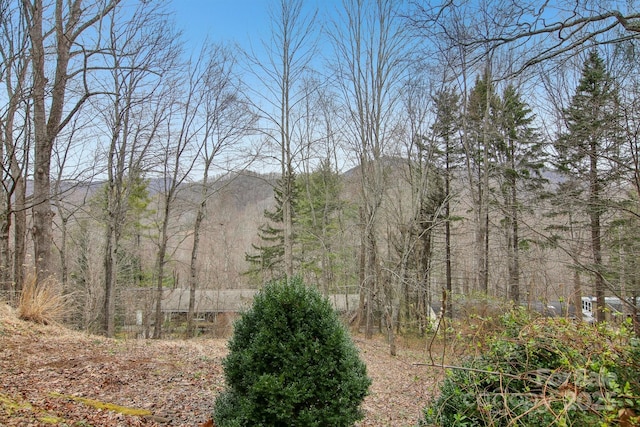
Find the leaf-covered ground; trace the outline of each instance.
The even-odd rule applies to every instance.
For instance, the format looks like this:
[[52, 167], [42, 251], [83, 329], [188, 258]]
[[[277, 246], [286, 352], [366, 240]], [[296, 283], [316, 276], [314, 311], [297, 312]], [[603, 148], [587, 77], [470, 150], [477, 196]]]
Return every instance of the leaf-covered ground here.
[[[55, 326], [40, 326], [18, 320], [7, 306], [0, 302], [0, 426], [197, 426], [209, 421], [215, 396], [225, 387], [221, 362], [226, 353], [226, 339], [201, 339], [185, 341], [139, 340], [111, 340], [79, 333]], [[373, 383], [363, 406], [367, 417], [358, 426], [414, 426], [423, 408], [435, 389], [435, 379], [440, 373], [412, 363], [425, 361], [425, 352], [418, 350], [400, 349], [397, 357], [388, 356], [388, 346], [380, 340], [366, 340], [356, 336], [356, 341]]]

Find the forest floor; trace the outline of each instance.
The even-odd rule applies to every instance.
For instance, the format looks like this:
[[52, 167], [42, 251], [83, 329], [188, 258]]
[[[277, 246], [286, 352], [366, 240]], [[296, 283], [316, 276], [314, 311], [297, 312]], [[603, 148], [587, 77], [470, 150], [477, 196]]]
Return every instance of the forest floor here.
[[[160, 340], [116, 340], [75, 332], [60, 326], [43, 326], [19, 320], [12, 309], [0, 302], [0, 426], [198, 426], [210, 420], [215, 397], [225, 387], [221, 362], [226, 354], [226, 339]], [[442, 376], [442, 371], [415, 364], [425, 362], [428, 357], [423, 344], [401, 345], [395, 358], [389, 355], [388, 345], [381, 339], [366, 340], [356, 335], [354, 339], [367, 366], [372, 385], [363, 405], [365, 417], [357, 426], [415, 426], [424, 406], [436, 391], [437, 380]]]

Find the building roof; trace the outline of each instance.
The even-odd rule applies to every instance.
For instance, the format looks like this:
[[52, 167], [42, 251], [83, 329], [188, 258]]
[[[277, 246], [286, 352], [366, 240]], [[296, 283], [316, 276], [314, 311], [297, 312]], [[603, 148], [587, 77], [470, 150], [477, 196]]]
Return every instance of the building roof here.
[[[195, 290], [195, 312], [202, 313], [239, 312], [246, 310], [251, 306], [254, 297], [258, 290], [252, 289], [240, 289], [210, 290]], [[167, 313], [187, 313], [189, 306], [189, 289], [181, 288], [163, 291], [162, 312]], [[359, 302], [359, 295], [355, 294], [329, 294], [328, 298], [336, 310], [341, 312], [355, 310]]]
[[[201, 313], [212, 312], [239, 312], [249, 308], [257, 291], [253, 289], [232, 289], [227, 290], [195, 290], [195, 312]], [[178, 288], [163, 291], [162, 312], [183, 313], [187, 313], [189, 308], [189, 298], [190, 294], [189, 289]]]

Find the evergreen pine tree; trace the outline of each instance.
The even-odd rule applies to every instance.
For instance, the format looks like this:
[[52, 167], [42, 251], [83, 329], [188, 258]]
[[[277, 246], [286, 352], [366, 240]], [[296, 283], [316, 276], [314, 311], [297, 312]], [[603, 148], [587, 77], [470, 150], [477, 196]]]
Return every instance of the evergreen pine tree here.
[[453, 312], [451, 304], [452, 288], [451, 235], [451, 224], [452, 220], [450, 203], [452, 195], [451, 186], [453, 171], [458, 163], [461, 149], [459, 140], [461, 125], [459, 117], [461, 105], [458, 94], [454, 90], [446, 89], [437, 93], [434, 99], [436, 120], [432, 128], [436, 140], [440, 142], [443, 161], [444, 186], [443, 190], [445, 226], [445, 272], [446, 290], [449, 297], [443, 303], [443, 311], [449, 318], [453, 317]]
[[475, 227], [475, 234], [474, 251], [477, 275], [475, 280], [479, 291], [485, 294], [489, 293], [489, 205], [490, 179], [495, 172], [493, 165], [493, 156], [495, 140], [497, 132], [496, 127], [497, 121], [495, 117], [497, 99], [494, 93], [495, 89], [491, 79], [491, 75], [487, 70], [482, 77], [478, 78], [467, 99], [466, 116], [463, 125], [463, 146], [465, 150], [468, 180], [468, 188], [472, 198]]
[[[283, 202], [283, 189], [284, 181], [280, 178], [274, 188], [274, 196], [275, 204], [273, 208], [264, 210], [264, 215], [266, 222], [261, 225], [258, 230], [258, 235], [261, 241], [261, 244], [252, 244], [253, 253], [245, 253], [245, 259], [250, 265], [250, 269], [246, 273], [259, 279], [260, 283], [264, 283], [285, 277], [284, 254]], [[297, 201], [299, 197], [299, 188], [294, 183], [293, 198], [292, 205], [294, 209], [293, 215], [294, 220]]]
[[500, 169], [498, 177], [502, 199], [501, 206], [504, 218], [503, 223], [507, 246], [508, 296], [516, 304], [520, 302], [521, 295], [520, 284], [520, 251], [523, 241], [520, 235], [520, 213], [524, 206], [524, 192], [528, 193], [541, 187], [543, 180], [541, 176], [541, 171], [544, 165], [544, 156], [542, 140], [532, 125], [535, 117], [514, 86], [509, 85], [505, 90], [498, 106], [497, 114], [500, 137], [496, 140], [495, 149], [495, 156]]
[[340, 216], [345, 206], [344, 202], [340, 199], [341, 181], [337, 172], [333, 169], [330, 161], [326, 159], [320, 163], [316, 170], [299, 178], [298, 187], [301, 194], [296, 204], [296, 215], [294, 225], [295, 234], [298, 244], [298, 255], [301, 265], [301, 275], [310, 276], [315, 281], [321, 281], [324, 292], [329, 292], [335, 278], [334, 249], [334, 243], [338, 237]]
[[592, 259], [590, 270], [594, 276], [594, 288], [598, 307], [596, 320], [601, 321], [605, 319], [604, 305], [605, 289], [602, 246], [603, 224], [603, 216], [607, 209], [607, 189], [615, 180], [618, 173], [617, 167], [620, 163], [615, 161], [619, 156], [621, 137], [618, 95], [614, 81], [606, 69], [604, 62], [596, 50], [590, 52], [583, 68], [581, 77], [570, 105], [564, 112], [568, 132], [561, 135], [556, 144], [558, 155], [558, 168], [570, 177], [577, 178], [586, 184], [585, 190], [586, 196], [583, 202], [589, 217], [590, 246]]

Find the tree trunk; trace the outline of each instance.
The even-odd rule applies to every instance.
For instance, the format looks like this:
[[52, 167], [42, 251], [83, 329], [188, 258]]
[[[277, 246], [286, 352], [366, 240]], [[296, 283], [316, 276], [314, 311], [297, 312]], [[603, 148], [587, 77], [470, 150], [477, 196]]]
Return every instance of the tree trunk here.
[[285, 167], [286, 171], [283, 177], [284, 185], [282, 210], [283, 210], [284, 253], [285, 273], [288, 281], [292, 279], [294, 274], [293, 249], [294, 238], [293, 237], [293, 192], [294, 180], [290, 165]]
[[[2, 191], [1, 204], [4, 208], [0, 214], [0, 290], [6, 291], [10, 291], [12, 287], [11, 282], [11, 262], [12, 260], [9, 245], [10, 236], [9, 235], [11, 223], [11, 216], [10, 212], [11, 208], [11, 204], [9, 200], [9, 195]], [[10, 301], [14, 298], [10, 295]]]
[[520, 275], [519, 239], [519, 222], [517, 208], [517, 200], [514, 193], [514, 206], [512, 209], [513, 222], [512, 227], [513, 236], [512, 249], [512, 257], [511, 280], [512, 298], [515, 303], [519, 305], [521, 298]]
[[509, 253], [508, 261], [509, 261], [508, 271], [509, 279], [509, 296], [515, 305], [519, 304], [521, 299], [519, 277], [520, 273], [519, 258], [518, 211], [517, 183], [515, 170], [516, 166], [515, 164], [514, 141], [509, 139], [509, 162], [510, 174], [508, 178], [508, 183], [510, 192], [508, 206], [509, 213], [507, 215], [509, 219], [508, 223], [510, 227], [508, 231], [511, 235], [508, 249]]
[[446, 202], [445, 200], [445, 269], [446, 291], [447, 298], [442, 302], [446, 304], [443, 309], [447, 317], [451, 319], [453, 318], [452, 294], [452, 276], [451, 253], [451, 236], [450, 197], [450, 176], [449, 153], [449, 146], [447, 142], [446, 162], [445, 191]]
[[[482, 164], [482, 187], [478, 194], [481, 195], [480, 206], [480, 218], [481, 223], [479, 233], [479, 242], [481, 246], [479, 260], [480, 267], [479, 272], [479, 280], [481, 292], [488, 297], [489, 289], [489, 206], [489, 145], [490, 141], [489, 134], [489, 120], [491, 92], [491, 85], [487, 81], [486, 102], [482, 130], [483, 155]], [[487, 71], [487, 79], [489, 79], [491, 74]]]
[[154, 339], [158, 339], [162, 338], [162, 325], [163, 321], [162, 314], [163, 287], [164, 277], [164, 270], [166, 253], [168, 241], [168, 224], [170, 211], [169, 204], [171, 199], [167, 199], [165, 202], [165, 211], [160, 238], [160, 242], [157, 255], [156, 268], [156, 288], [155, 311], [155, 316], [153, 336]]
[[104, 296], [102, 312], [103, 312], [103, 323], [102, 328], [106, 337], [113, 337], [115, 332], [114, 315], [114, 309], [115, 305], [114, 301], [115, 265], [115, 258], [113, 236], [113, 223], [111, 218], [109, 218], [105, 233], [104, 266]]
[[97, 10], [95, 15], [81, 22], [82, 15], [85, 11], [81, 0], [77, 0], [67, 3], [62, 0], [55, 0], [53, 29], [49, 30], [55, 39], [53, 82], [49, 87], [47, 75], [52, 71], [45, 64], [47, 59], [44, 42], [49, 35], [43, 30], [43, 0], [22, 0], [22, 4], [27, 14], [29, 38], [31, 43], [32, 87], [34, 148], [33, 205], [32, 209], [33, 223], [32, 233], [34, 244], [36, 275], [39, 284], [52, 274], [52, 234], [51, 185], [50, 178], [53, 144], [60, 131], [90, 95], [85, 93], [71, 110], [65, 120], [62, 119], [65, 108], [66, 87], [69, 79], [68, 68], [71, 52], [71, 47], [82, 33], [104, 17], [120, 0], [113, 0]]
[[375, 314], [374, 309], [378, 307], [379, 303], [380, 282], [380, 273], [378, 263], [378, 255], [376, 235], [372, 227], [368, 227], [367, 231], [366, 264], [366, 274], [367, 304], [366, 321], [365, 338], [370, 340], [373, 336], [373, 329], [375, 318]]
[[17, 177], [15, 183], [14, 222], [14, 255], [13, 266], [14, 270], [13, 277], [16, 292], [20, 293], [23, 287], [25, 274], [24, 270], [26, 262], [26, 246], [27, 224], [26, 201], [26, 191], [25, 180], [19, 173]]
[[[33, 195], [33, 226], [32, 230], [37, 278], [41, 283], [50, 273], [50, 259], [52, 235], [52, 214], [50, 206], [50, 164], [53, 138], [48, 133], [49, 128], [46, 115], [46, 94], [47, 78], [45, 74], [45, 57], [43, 27], [43, 7], [42, 0], [35, 0], [33, 5], [24, 0], [27, 9], [31, 11], [29, 32], [31, 41], [33, 85], [32, 87], [33, 117], [35, 144]], [[57, 72], [61, 71], [68, 60], [68, 52], [64, 51], [64, 39], [63, 44], [59, 46]], [[55, 107], [57, 115], [61, 115], [62, 100], [55, 98], [51, 104], [50, 123], [57, 128], [57, 124], [53, 118]], [[59, 84], [67, 83], [65, 79], [59, 79], [63, 76], [56, 75], [55, 81], [58, 85], [51, 94], [63, 95]]]
[[590, 146], [589, 197], [589, 210], [592, 252], [594, 267], [595, 279], [594, 283], [597, 306], [596, 318], [598, 322], [602, 322], [606, 320], [605, 293], [605, 285], [602, 270], [602, 265], [600, 212], [602, 208], [601, 203], [602, 203], [597, 161], [598, 160], [597, 151], [597, 143], [593, 137], [590, 142]]
[[206, 197], [207, 175], [206, 172], [202, 184], [203, 186], [201, 203], [199, 205], [194, 224], [193, 235], [193, 243], [191, 253], [189, 273], [189, 302], [187, 316], [187, 322], [186, 333], [187, 337], [194, 337], [196, 332], [194, 319], [195, 311], [195, 301], [197, 285], [197, 268], [198, 252], [200, 240], [200, 235], [201, 225], [204, 218], [204, 212], [206, 208]]
[[579, 321], [583, 321], [582, 310], [582, 285], [580, 277], [580, 273], [578, 269], [574, 267], [573, 274], [573, 299], [572, 297], [574, 308], [575, 318]]
[[486, 280], [487, 276], [485, 269], [487, 262], [486, 244], [487, 240], [487, 227], [486, 198], [487, 197], [483, 188], [482, 179], [480, 179], [478, 185], [478, 197], [476, 208], [476, 226], [475, 241], [476, 263], [476, 281], [479, 292], [486, 296], [488, 295], [488, 284]]
[[359, 305], [358, 307], [356, 324], [359, 328], [366, 327], [366, 314], [368, 302], [368, 296], [366, 278], [366, 249], [365, 226], [364, 208], [361, 205], [359, 208], [360, 240], [358, 255], [358, 273], [359, 295]]
[[[68, 283], [68, 275], [67, 252], [68, 226], [69, 218], [65, 216], [61, 218], [59, 222], [60, 226], [60, 235], [58, 249], [60, 260], [60, 281], [63, 289], [67, 289]], [[61, 216], [62, 214], [61, 209], [57, 209]]]

